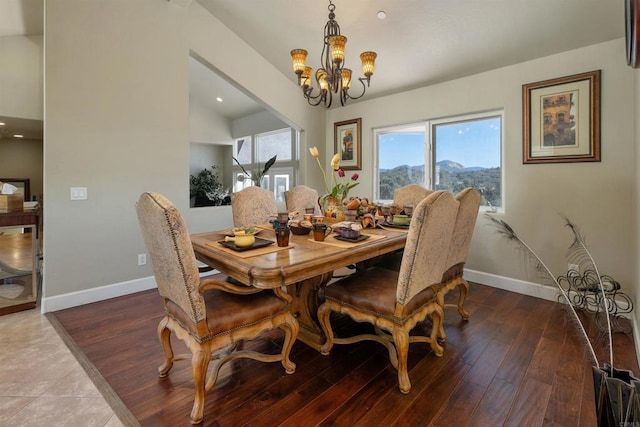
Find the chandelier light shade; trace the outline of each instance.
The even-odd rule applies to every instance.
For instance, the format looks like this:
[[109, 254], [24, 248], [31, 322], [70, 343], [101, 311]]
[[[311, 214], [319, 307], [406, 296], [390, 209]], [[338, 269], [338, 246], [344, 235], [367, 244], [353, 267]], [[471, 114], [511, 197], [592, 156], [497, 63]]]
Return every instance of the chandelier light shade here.
[[[352, 69], [344, 68], [347, 37], [340, 34], [340, 28], [335, 18], [335, 5], [329, 0], [329, 20], [324, 27], [324, 43], [321, 58], [321, 66], [314, 72], [313, 68], [306, 65], [307, 51], [303, 49], [295, 49], [291, 51], [292, 62], [294, 71], [297, 76], [299, 85], [302, 89], [305, 97], [311, 106], [323, 105], [328, 108], [332, 105], [333, 96], [339, 96], [341, 105], [345, 105], [348, 99], [357, 99], [363, 96], [370, 83], [370, 79], [374, 72], [377, 53], [370, 51], [361, 53], [362, 70], [363, 76], [357, 79], [362, 85], [362, 92], [355, 97], [349, 92], [352, 80]], [[315, 76], [316, 83], [314, 88], [311, 76]]]

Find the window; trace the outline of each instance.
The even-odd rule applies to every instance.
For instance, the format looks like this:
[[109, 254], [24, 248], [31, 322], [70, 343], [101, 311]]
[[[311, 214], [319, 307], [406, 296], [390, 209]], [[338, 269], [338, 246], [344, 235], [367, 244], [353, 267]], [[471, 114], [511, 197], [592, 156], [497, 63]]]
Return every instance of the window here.
[[374, 181], [377, 182], [376, 200], [389, 201], [393, 200], [394, 189], [410, 184], [416, 184], [428, 186], [425, 171], [425, 166], [428, 162], [426, 156], [426, 121], [425, 123], [374, 130], [377, 143], [377, 168], [378, 178]]
[[[249, 173], [262, 171], [267, 161], [275, 155], [277, 156], [276, 162], [268, 171], [261, 181], [260, 186], [273, 192], [277, 202], [284, 202], [284, 191], [288, 190], [294, 185], [295, 177], [298, 168], [297, 153], [297, 145], [298, 136], [297, 132], [290, 128], [257, 134], [238, 139], [234, 143], [234, 156]], [[233, 185], [234, 191], [239, 191], [244, 188], [253, 185], [252, 181], [244, 174], [239, 166], [234, 163], [233, 175], [234, 179]]]
[[502, 136], [502, 111], [449, 118], [431, 122], [431, 131], [433, 150], [435, 154], [433, 163], [434, 183], [433, 190], [448, 190], [455, 194], [467, 187], [474, 187], [482, 196], [482, 206], [491, 209], [502, 208], [502, 177], [501, 158]]
[[502, 207], [502, 170], [501, 166], [502, 124], [503, 114], [501, 110], [487, 113], [460, 116], [374, 130], [374, 135], [376, 142], [376, 156], [375, 199], [385, 203], [392, 202], [395, 189], [413, 183], [437, 190], [448, 190], [455, 194], [467, 187], [473, 187], [483, 196], [482, 205], [487, 209], [497, 209]]

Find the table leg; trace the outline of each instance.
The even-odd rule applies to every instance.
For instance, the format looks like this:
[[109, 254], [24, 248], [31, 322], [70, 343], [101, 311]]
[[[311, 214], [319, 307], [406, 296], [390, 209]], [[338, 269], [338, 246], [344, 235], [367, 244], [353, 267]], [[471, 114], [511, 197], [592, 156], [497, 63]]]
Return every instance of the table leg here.
[[333, 273], [327, 273], [293, 284], [288, 287], [289, 294], [293, 297], [292, 306], [292, 310], [299, 323], [300, 327], [298, 339], [313, 348], [319, 351], [321, 345], [324, 344], [324, 336], [317, 320], [317, 310], [320, 304], [318, 293], [321, 288], [331, 279]]

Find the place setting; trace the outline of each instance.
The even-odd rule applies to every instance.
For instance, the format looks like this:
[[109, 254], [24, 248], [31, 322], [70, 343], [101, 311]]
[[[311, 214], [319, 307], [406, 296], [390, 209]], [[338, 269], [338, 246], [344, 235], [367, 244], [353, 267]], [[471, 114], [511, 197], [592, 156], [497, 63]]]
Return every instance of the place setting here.
[[[239, 227], [235, 227], [222, 233], [224, 236], [224, 240], [212, 241], [205, 243], [213, 247], [220, 245], [225, 251], [244, 258], [255, 256], [292, 248], [294, 246], [289, 244], [289, 235], [290, 229], [287, 227], [275, 227], [269, 226], [274, 232], [275, 240], [265, 238], [268, 232], [266, 228], [258, 226], [254, 226], [243, 228]], [[256, 237], [260, 233], [264, 237]]]

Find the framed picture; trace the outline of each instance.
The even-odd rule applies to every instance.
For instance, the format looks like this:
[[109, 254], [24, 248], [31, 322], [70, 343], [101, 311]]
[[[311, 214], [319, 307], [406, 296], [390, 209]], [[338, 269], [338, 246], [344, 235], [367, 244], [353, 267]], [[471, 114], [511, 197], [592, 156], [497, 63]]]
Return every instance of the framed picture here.
[[334, 152], [340, 154], [340, 167], [344, 170], [361, 170], [361, 118], [334, 123]]
[[595, 162], [600, 160], [600, 70], [523, 85], [523, 163]]

